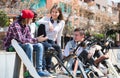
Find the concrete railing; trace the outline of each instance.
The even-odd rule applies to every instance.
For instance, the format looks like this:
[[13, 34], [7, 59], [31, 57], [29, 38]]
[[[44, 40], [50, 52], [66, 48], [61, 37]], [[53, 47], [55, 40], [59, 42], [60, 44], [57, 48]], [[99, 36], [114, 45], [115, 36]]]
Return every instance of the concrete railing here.
[[109, 53], [109, 57], [112, 63], [115, 64], [120, 65], [120, 48], [112, 48], [114, 49], [110, 49], [108, 55]]
[[23, 63], [21, 63], [21, 61], [19, 57], [17, 56], [16, 52], [7, 52], [3, 50], [0, 50], [0, 78], [23, 78]]

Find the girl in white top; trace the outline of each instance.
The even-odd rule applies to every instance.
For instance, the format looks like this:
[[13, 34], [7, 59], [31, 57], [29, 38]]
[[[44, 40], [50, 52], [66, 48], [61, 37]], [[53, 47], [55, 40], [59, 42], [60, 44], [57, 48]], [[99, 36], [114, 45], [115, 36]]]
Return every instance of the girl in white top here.
[[[43, 44], [45, 48], [45, 50], [46, 50], [51, 47], [52, 47], [58, 52], [58, 56], [62, 61], [62, 57], [61, 44], [61, 38], [63, 29], [65, 25], [65, 21], [63, 19], [63, 15], [60, 7], [57, 6], [59, 5], [55, 5], [51, 8], [50, 13], [50, 17], [46, 16], [41, 19], [38, 21], [37, 22], [38, 25], [43, 26], [41, 25], [39, 24], [44, 24], [45, 26], [46, 35], [48, 38], [48, 40], [44, 42], [43, 43]], [[46, 67], [49, 72], [50, 71], [51, 65], [51, 56], [50, 56], [46, 58], [46, 64], [47, 62]]]
[[46, 29], [46, 34], [49, 40], [51, 40], [56, 41], [59, 46], [61, 47], [61, 38], [63, 29], [65, 25], [65, 20], [64, 22], [62, 13], [61, 8], [60, 8], [56, 5], [54, 5], [50, 11], [51, 17], [46, 16], [44, 17], [38, 21], [37, 20], [37, 24], [44, 24]]

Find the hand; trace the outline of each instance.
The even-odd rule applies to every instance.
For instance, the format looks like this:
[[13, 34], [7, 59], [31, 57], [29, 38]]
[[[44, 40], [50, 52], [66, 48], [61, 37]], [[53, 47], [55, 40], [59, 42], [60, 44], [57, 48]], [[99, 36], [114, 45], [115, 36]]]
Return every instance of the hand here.
[[89, 59], [94, 55], [92, 53], [88, 53], [87, 58]]
[[73, 51], [70, 51], [69, 54], [73, 54]]
[[54, 30], [54, 28], [51, 22], [49, 22], [49, 30], [52, 31]]
[[37, 41], [42, 42], [48, 39], [48, 37], [43, 37], [43, 35], [40, 36], [36, 38], [39, 40]]

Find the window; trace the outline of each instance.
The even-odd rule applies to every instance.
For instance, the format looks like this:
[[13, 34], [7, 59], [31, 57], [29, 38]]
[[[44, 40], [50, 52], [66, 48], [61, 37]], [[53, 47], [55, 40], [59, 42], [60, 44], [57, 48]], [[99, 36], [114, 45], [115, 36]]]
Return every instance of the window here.
[[100, 22], [100, 17], [96, 17], [96, 22]]
[[64, 12], [67, 12], [67, 6], [68, 5], [64, 4]]
[[71, 13], [71, 10], [72, 6], [68, 5], [67, 8], [67, 13]]
[[103, 5], [101, 10], [105, 12], [106, 11], [106, 7], [104, 6]]
[[118, 11], [114, 9], [112, 9], [112, 13], [115, 15], [117, 15]]
[[93, 1], [95, 0], [84, 0], [84, 2], [89, 3], [87, 2]]
[[73, 22], [69, 21], [66, 23], [68, 24], [66, 25], [71, 27], [72, 25], [72, 23]]
[[62, 12], [70, 13], [71, 11], [72, 6], [70, 5], [68, 5], [62, 2], [59, 3], [60, 8], [61, 6]]
[[99, 9], [100, 9], [100, 5], [98, 4], [96, 4], [96, 8]]
[[60, 8], [61, 6], [62, 12], [64, 12], [64, 3], [62, 2], [60, 2], [59, 4]]

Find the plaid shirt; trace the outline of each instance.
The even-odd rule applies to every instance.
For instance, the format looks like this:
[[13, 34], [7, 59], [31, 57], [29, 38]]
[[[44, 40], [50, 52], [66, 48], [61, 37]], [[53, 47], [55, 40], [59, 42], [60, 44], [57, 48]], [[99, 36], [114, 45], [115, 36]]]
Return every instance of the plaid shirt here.
[[14, 21], [16, 22], [12, 22], [14, 23], [9, 26], [7, 34], [4, 40], [4, 48], [6, 49], [11, 45], [11, 41], [12, 39], [16, 39], [18, 42], [23, 44], [26, 43], [36, 43], [39, 41], [35, 38], [32, 38], [30, 33], [30, 29], [29, 26], [22, 26], [17, 22], [19, 21]]

